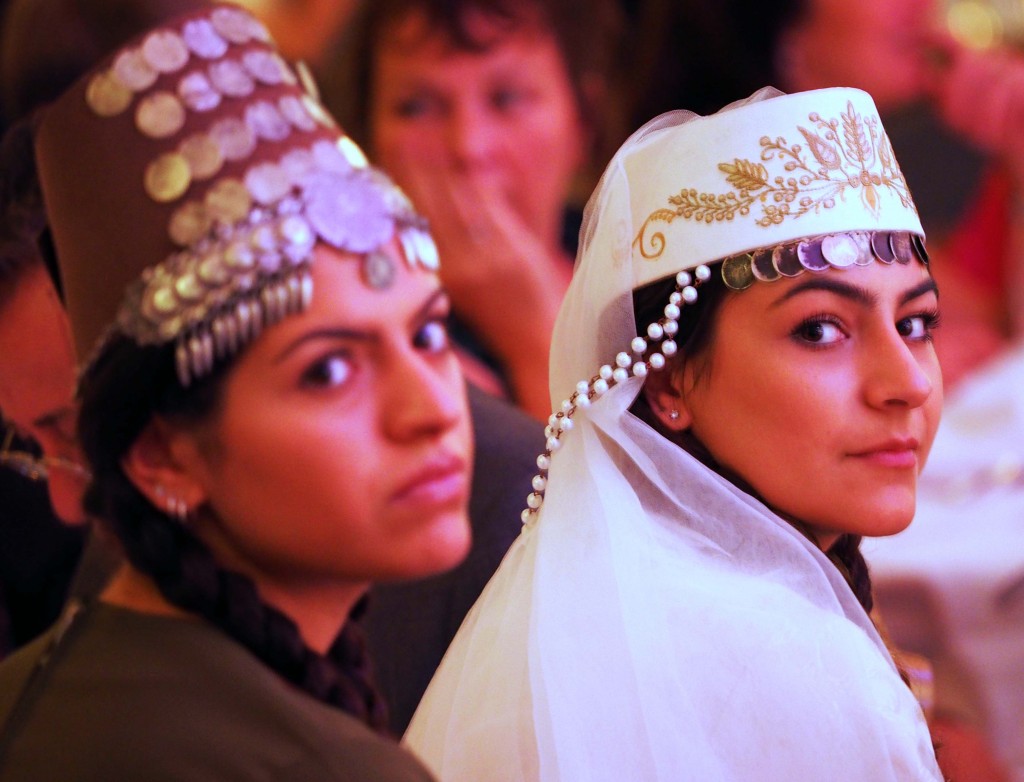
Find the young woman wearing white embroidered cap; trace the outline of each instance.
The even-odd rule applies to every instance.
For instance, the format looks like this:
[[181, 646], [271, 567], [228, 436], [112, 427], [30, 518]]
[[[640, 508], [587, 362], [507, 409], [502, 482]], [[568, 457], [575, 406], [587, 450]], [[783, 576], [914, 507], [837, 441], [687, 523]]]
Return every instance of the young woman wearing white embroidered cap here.
[[870, 620], [870, 585], [857, 548], [860, 536], [892, 534], [911, 522], [917, 478], [938, 424], [942, 382], [930, 339], [938, 305], [915, 208], [869, 96], [856, 90], [834, 89], [784, 96], [769, 89], [706, 118], [675, 111], [640, 129], [614, 157], [588, 207], [576, 273], [557, 325], [552, 356], [552, 393], [557, 405], [521, 536], [456, 638], [406, 734], [407, 743], [445, 780], [932, 780], [940, 778], [923, 715]]

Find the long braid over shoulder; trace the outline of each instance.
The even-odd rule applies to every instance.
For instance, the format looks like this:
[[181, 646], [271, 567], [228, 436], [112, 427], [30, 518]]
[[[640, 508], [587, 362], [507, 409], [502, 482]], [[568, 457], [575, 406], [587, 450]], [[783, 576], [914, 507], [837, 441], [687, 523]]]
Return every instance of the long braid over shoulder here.
[[873, 600], [871, 582], [867, 563], [860, 550], [861, 536], [848, 534], [840, 537], [829, 552], [830, 558], [846, 570], [848, 581], [855, 595], [867, 613], [871, 614], [873, 607]]
[[364, 720], [372, 727], [382, 733], [390, 732], [386, 703], [375, 687], [373, 669], [369, 655], [369, 649], [361, 621], [366, 610], [369, 598], [365, 595], [355, 607], [348, 621], [329, 651], [329, 656], [338, 669], [346, 673], [341, 683], [350, 688], [352, 699], [365, 705], [365, 713]]
[[131, 483], [120, 466], [125, 454], [154, 414], [185, 427], [217, 414], [225, 372], [229, 363], [201, 382], [184, 391], [175, 379], [173, 356], [168, 348], [142, 348], [120, 338], [110, 343], [82, 380], [79, 435], [94, 476], [84, 502], [88, 512], [111, 527], [132, 565], [153, 579], [165, 598], [176, 606], [205, 618], [252, 652], [278, 674], [320, 700], [336, 706], [383, 732], [387, 723], [383, 701], [374, 689], [362, 631], [351, 617], [326, 657], [306, 647], [293, 620], [261, 599], [254, 583], [248, 577], [221, 567], [203, 541], [189, 529], [153, 506]]

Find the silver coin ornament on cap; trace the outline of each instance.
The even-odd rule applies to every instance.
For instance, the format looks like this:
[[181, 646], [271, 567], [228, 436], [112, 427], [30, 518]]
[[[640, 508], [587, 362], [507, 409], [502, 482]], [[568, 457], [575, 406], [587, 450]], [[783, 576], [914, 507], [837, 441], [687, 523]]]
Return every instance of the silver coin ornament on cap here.
[[805, 272], [821, 272], [831, 268], [844, 269], [857, 265], [864, 266], [876, 261], [886, 264], [896, 262], [906, 264], [915, 259], [927, 266], [930, 260], [919, 235], [906, 232], [879, 231], [870, 233], [862, 232], [841, 233], [801, 240], [796, 242], [729, 257], [722, 262], [721, 275], [727, 287], [733, 290], [744, 290], [756, 280], [769, 282], [784, 277], [794, 278]]
[[121, 53], [115, 60], [112, 66], [112, 71], [125, 87], [136, 93], [147, 89], [157, 80], [159, 73], [148, 62], [141, 49], [130, 49]]
[[169, 30], [158, 30], [149, 34], [143, 42], [141, 49], [142, 54], [145, 60], [152, 68], [161, 73], [174, 73], [182, 69], [188, 63], [190, 52], [187, 45], [177, 32]]
[[218, 33], [213, 25], [208, 19], [203, 18], [189, 21], [182, 27], [182, 37], [191, 52], [200, 58], [209, 59], [216, 59], [223, 56], [228, 48], [228, 42]]
[[178, 378], [186, 386], [211, 372], [217, 362], [239, 351], [267, 326], [307, 308], [313, 292], [310, 271], [317, 242], [360, 256], [361, 279], [371, 290], [390, 287], [397, 271], [392, 257], [382, 250], [394, 237], [408, 266], [437, 271], [438, 253], [425, 223], [402, 192], [381, 172], [370, 167], [360, 148], [342, 132], [311, 91], [270, 44], [266, 28], [241, 8], [223, 6], [158, 29], [112, 58], [110, 65], [93, 76], [85, 91], [85, 101], [97, 118], [118, 117], [134, 105], [133, 128], [157, 150], [142, 173], [142, 189], [153, 202], [173, 206], [165, 231], [177, 251], [148, 267], [128, 287], [113, 329], [146, 346], [174, 342]]
[[222, 94], [213, 85], [207, 75], [201, 72], [191, 72], [180, 80], [177, 87], [177, 94], [185, 106], [193, 112], [204, 112], [211, 111], [219, 106], [222, 100]]

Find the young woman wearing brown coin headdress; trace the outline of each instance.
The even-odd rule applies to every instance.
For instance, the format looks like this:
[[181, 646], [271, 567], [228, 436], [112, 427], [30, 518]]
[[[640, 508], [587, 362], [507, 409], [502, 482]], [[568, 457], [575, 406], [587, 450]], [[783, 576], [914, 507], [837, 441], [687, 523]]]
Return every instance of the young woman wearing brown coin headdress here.
[[37, 138], [37, 157], [80, 361], [80, 439], [93, 476], [85, 508], [115, 533], [128, 560], [96, 603], [72, 605], [55, 629], [0, 667], [0, 779], [250, 778], [425, 779], [429, 776], [409, 755], [372, 732], [384, 718], [354, 617], [369, 581], [425, 576], [456, 564], [468, 547], [466, 505], [470, 443], [462, 380], [445, 334], [448, 303], [437, 276], [437, 255], [423, 221], [384, 175], [374, 170], [275, 51], [263, 26], [235, 6], [218, 6], [153, 29], [107, 60], [46, 110]]

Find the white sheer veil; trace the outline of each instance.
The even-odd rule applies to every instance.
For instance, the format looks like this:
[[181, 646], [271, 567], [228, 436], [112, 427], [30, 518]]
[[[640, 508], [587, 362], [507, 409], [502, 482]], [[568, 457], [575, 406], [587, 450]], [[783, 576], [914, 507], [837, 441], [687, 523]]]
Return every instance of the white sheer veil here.
[[[940, 780], [924, 719], [867, 616], [834, 565], [790, 525], [628, 412], [643, 381], [633, 377], [581, 412], [552, 460], [544, 506], [520, 536], [457, 635], [410, 726], [406, 741], [442, 781], [513, 781], [848, 780]], [[638, 227], [631, 216], [629, 162], [645, 146], [696, 115], [676, 111], [653, 120], [634, 134], [613, 159], [586, 210], [577, 267], [556, 327], [551, 356], [551, 386], [556, 405], [636, 336], [631, 291], [637, 284], [629, 253]], [[761, 91], [750, 102], [780, 94]]]

